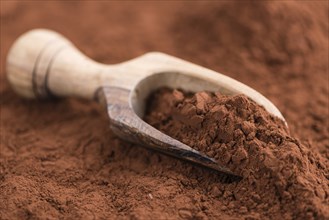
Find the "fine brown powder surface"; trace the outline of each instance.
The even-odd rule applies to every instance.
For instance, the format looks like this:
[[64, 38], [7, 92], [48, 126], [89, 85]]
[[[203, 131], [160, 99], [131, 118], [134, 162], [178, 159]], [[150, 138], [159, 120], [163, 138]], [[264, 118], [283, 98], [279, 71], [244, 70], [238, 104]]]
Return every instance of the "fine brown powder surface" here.
[[[0, 219], [206, 219], [260, 219], [287, 218], [324, 219], [328, 215], [323, 207], [327, 198], [329, 145], [328, 24], [328, 1], [269, 1], [241, 2], [216, 1], [202, 2], [172, 1], [148, 2], [64, 1], [0, 1], [1, 30], [0, 103]], [[117, 138], [109, 128], [107, 115], [103, 108], [94, 103], [76, 99], [64, 99], [52, 101], [36, 101], [22, 99], [12, 91], [5, 77], [5, 59], [11, 44], [23, 33], [34, 28], [48, 28], [59, 32], [70, 39], [84, 53], [96, 61], [110, 64], [125, 61], [150, 51], [161, 51], [187, 60], [230, 76], [254, 88], [272, 101], [284, 115], [289, 125], [289, 131], [284, 130], [279, 123], [265, 125], [273, 125], [273, 131], [283, 137], [283, 143], [271, 145], [265, 141], [267, 137], [254, 137], [260, 141], [256, 147], [270, 149], [273, 155], [268, 162], [259, 159], [257, 167], [251, 168], [244, 158], [246, 154], [242, 152], [228, 165], [246, 177], [239, 184], [222, 184], [215, 174], [204, 169], [125, 142]], [[290, 170], [282, 172], [282, 164], [276, 157], [283, 158], [284, 152], [290, 152], [292, 161], [285, 163]], [[225, 145], [228, 137], [224, 136], [218, 142]], [[244, 169], [254, 171], [254, 174], [243, 173]], [[267, 172], [259, 171], [258, 167], [267, 168]], [[171, 96], [170, 91], [162, 96]], [[304, 194], [305, 201], [299, 202]], [[251, 157], [246, 148], [247, 157]]]
[[233, 187], [228, 184], [217, 190], [219, 195], [224, 194], [221, 200], [229, 203], [232, 212], [256, 212], [269, 217], [294, 219], [317, 218], [322, 219], [329, 217], [328, 206], [328, 193], [327, 170], [320, 156], [312, 152], [295, 139], [290, 137], [284, 122], [268, 113], [265, 109], [249, 99], [244, 95], [226, 96], [219, 93], [199, 92], [193, 95], [177, 90], [172, 90], [164, 88], [156, 92], [149, 97], [148, 110], [145, 119], [148, 123], [167, 134], [200, 151], [217, 160], [219, 164], [230, 169], [235, 173], [242, 176], [243, 180], [238, 183]]

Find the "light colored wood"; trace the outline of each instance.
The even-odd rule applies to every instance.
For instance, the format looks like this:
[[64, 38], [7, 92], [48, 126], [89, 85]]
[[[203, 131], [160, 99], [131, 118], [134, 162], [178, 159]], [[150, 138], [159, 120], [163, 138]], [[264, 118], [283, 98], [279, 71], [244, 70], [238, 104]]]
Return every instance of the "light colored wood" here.
[[267, 99], [258, 92], [244, 84], [222, 74], [169, 55], [157, 52], [151, 52], [129, 61], [113, 65], [106, 65], [98, 63], [85, 56], [79, 51], [67, 40], [62, 36], [52, 31], [47, 30], [37, 29], [26, 33], [16, 41], [9, 53], [7, 61], [7, 72], [9, 81], [16, 92], [26, 97], [46, 97], [49, 95], [64, 97], [69, 96], [93, 99], [95, 95], [95, 91], [105, 85], [113, 86], [123, 88], [132, 91], [130, 102], [134, 110], [141, 116], [144, 108], [143, 101], [148, 94], [155, 89], [162, 86], [166, 86], [174, 88], [178, 87], [192, 92], [203, 90], [216, 91], [220, 91], [225, 94], [245, 94], [260, 105], [264, 106], [266, 110], [284, 120], [283, 116], [277, 108]]
[[160, 87], [180, 88], [188, 91], [195, 92], [204, 90], [211, 91], [220, 91], [225, 95], [244, 94], [262, 106], [269, 112], [285, 121], [281, 113], [271, 102], [258, 92], [244, 84], [224, 75], [211, 70], [169, 55], [158, 52], [152, 52], [125, 62], [113, 65], [107, 65], [95, 62], [81, 53], [65, 38], [61, 35], [52, 31], [43, 29], [37, 29], [28, 32], [23, 35], [14, 43], [7, 57], [7, 74], [9, 82], [17, 93], [28, 98], [67, 97], [78, 97], [88, 99], [101, 99], [107, 105], [113, 131], [125, 139], [144, 144], [155, 149], [211, 168], [234, 176], [230, 171], [223, 167], [218, 166], [213, 160], [183, 144], [156, 130], [141, 120], [145, 109], [145, 100], [150, 93]]

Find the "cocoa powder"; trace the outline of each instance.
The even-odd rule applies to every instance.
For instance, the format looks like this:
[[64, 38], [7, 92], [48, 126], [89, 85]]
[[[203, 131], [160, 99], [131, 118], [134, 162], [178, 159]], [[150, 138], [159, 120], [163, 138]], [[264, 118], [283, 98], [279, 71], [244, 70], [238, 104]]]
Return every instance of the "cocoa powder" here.
[[[328, 183], [329, 134], [328, 35], [328, 1], [299, 1], [211, 2], [136, 2], [44, 1], [14, 1], [0, 1], [1, 30], [0, 104], [0, 219], [7, 219], [215, 219], [260, 219], [287, 218], [291, 215], [306, 215], [311, 220], [314, 213], [324, 214], [320, 206], [323, 199], [328, 200], [328, 193], [322, 190]], [[91, 58], [103, 63], [119, 63], [151, 51], [161, 51], [193, 62], [232, 77], [260, 91], [278, 107], [288, 121], [291, 136], [298, 138], [299, 150], [294, 155], [303, 152], [315, 156], [313, 164], [303, 155], [300, 162], [302, 169], [311, 164], [301, 177], [296, 179], [297, 186], [301, 186], [300, 190], [307, 189], [315, 173], [319, 182], [324, 167], [327, 179], [312, 186], [323, 186], [315, 189], [315, 194], [305, 191], [305, 213], [293, 207], [295, 195], [301, 195], [297, 189], [283, 193], [287, 198], [280, 200], [271, 181], [279, 178], [267, 177], [241, 181], [250, 181], [250, 188], [245, 188], [246, 183], [223, 185], [214, 173], [192, 165], [119, 140], [108, 127], [108, 118], [103, 108], [88, 101], [69, 99], [53, 101], [34, 101], [22, 99], [11, 90], [5, 76], [5, 59], [11, 44], [23, 33], [34, 28], [50, 28], [65, 35], [81, 50]], [[264, 185], [261, 181], [269, 182], [268, 189], [256, 188]], [[320, 201], [313, 207], [307, 207], [312, 201]], [[282, 177], [280, 172], [267, 171]], [[262, 193], [269, 189], [267, 195]], [[288, 165], [296, 164], [291, 161]]]
[[[244, 95], [226, 96], [219, 93], [199, 92], [192, 95], [178, 90], [172, 90], [164, 88], [156, 92], [150, 96], [145, 120], [156, 128], [217, 160], [220, 165], [227, 167], [237, 174], [242, 176], [243, 180], [236, 185], [230, 192], [233, 194], [232, 198], [223, 198], [229, 200], [233, 210], [239, 211], [244, 206], [243, 210], [251, 212], [261, 212], [268, 216], [305, 219], [310, 217], [322, 219], [329, 215], [327, 208], [328, 202], [327, 198], [329, 189], [327, 184], [322, 184], [327, 181], [326, 176], [327, 171], [320, 156], [311, 152], [297, 140], [290, 136], [284, 122], [268, 113], [265, 109], [249, 99]], [[231, 187], [224, 187], [224, 192]]]

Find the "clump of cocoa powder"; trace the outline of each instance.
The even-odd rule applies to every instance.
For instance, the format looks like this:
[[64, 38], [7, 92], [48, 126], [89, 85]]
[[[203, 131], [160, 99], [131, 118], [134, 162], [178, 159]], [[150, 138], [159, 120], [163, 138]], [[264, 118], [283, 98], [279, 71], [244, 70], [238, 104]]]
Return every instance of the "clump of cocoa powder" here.
[[243, 207], [247, 210], [259, 210], [270, 213], [279, 213], [288, 218], [301, 217], [315, 218], [328, 216], [328, 212], [324, 208], [328, 201], [328, 187], [326, 183], [325, 168], [320, 159], [295, 139], [289, 135], [289, 131], [283, 121], [267, 112], [263, 107], [257, 104], [244, 95], [226, 96], [219, 93], [201, 92], [194, 94], [163, 88], [152, 95], [149, 100], [149, 111], [146, 115], [145, 120], [156, 128], [190, 146], [214, 158], [220, 163], [243, 177], [237, 188], [231, 190], [229, 186], [224, 186], [222, 191], [233, 192], [230, 208], [234, 211], [234, 207]]
[[[12, 91], [6, 79], [5, 63], [7, 53], [13, 42], [23, 33], [32, 28], [41, 27], [53, 29], [66, 36], [80, 49], [93, 59], [103, 63], [113, 63], [122, 62], [150, 51], [161, 51], [206, 67], [234, 78], [255, 88], [275, 103], [288, 121], [290, 133], [301, 142], [300, 149], [304, 152], [307, 168], [303, 165], [303, 172], [298, 180], [289, 181], [286, 196], [302, 198], [295, 186], [308, 183], [305, 178], [314, 179], [313, 173], [322, 183], [316, 184], [305, 200], [321, 197], [313, 208], [318, 211], [321, 204], [326, 210], [328, 195], [319, 184], [328, 186], [328, 179], [323, 179], [324, 171], [329, 179], [329, 138], [328, 29], [329, 1], [188, 1], [176, 1], [155, 3], [147, 2], [123, 2], [103, 1], [95, 5], [88, 1], [0, 1], [1, 28], [0, 117], [0, 219], [141, 219], [197, 219], [202, 220], [223, 219], [287, 219], [290, 212], [310, 214], [286, 198], [279, 204], [274, 185], [265, 186], [269, 178], [257, 178], [253, 182], [250, 176], [235, 184], [223, 184], [210, 172], [183, 162], [119, 140], [108, 127], [108, 118], [103, 108], [96, 105], [78, 100], [63, 100], [55, 102], [38, 102], [24, 101]], [[264, 198], [267, 188], [269, 199]]]

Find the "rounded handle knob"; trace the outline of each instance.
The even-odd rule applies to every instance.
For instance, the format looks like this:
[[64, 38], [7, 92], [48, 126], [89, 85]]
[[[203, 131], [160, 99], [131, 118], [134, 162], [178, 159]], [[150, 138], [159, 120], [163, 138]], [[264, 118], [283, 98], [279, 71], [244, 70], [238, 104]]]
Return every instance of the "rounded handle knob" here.
[[49, 30], [41, 29], [35, 29], [24, 34], [18, 38], [11, 48], [8, 54], [6, 68], [8, 80], [15, 92], [27, 98], [44, 98], [49, 97], [50, 94], [47, 87], [47, 76], [54, 57], [60, 50], [67, 46], [72, 46], [71, 43], [58, 33]]
[[96, 62], [87, 57], [78, 50], [71, 42], [61, 35], [53, 31], [42, 29], [35, 29], [24, 34], [16, 40], [9, 52], [7, 59], [7, 77], [14, 91], [23, 96], [29, 98], [45, 98], [53, 96], [62, 97], [68, 96], [73, 97], [79, 97], [89, 99], [93, 99], [97, 90], [102, 85], [104, 69], [108, 66]]

